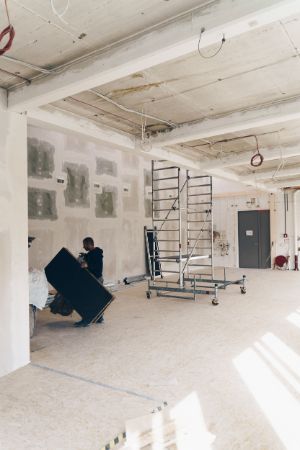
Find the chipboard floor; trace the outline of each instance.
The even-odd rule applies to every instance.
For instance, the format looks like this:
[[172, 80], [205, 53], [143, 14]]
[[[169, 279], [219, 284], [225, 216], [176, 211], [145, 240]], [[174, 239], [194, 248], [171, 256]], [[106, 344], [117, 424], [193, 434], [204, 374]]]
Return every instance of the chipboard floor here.
[[[244, 272], [247, 276], [247, 295], [241, 295], [238, 286], [232, 286], [220, 293], [220, 306], [212, 306], [208, 296], [201, 296], [197, 302], [153, 297], [150, 301], [145, 298], [146, 283], [142, 283], [117, 292], [117, 297], [105, 315], [105, 323], [82, 329], [75, 329], [72, 325], [76, 317], [66, 318], [52, 315], [46, 310], [39, 313], [36, 337], [31, 340], [31, 364], [5, 377], [0, 380], [0, 450], [99, 450], [113, 437], [124, 430], [125, 422], [148, 413], [167, 400], [172, 415], [179, 411], [189, 425], [192, 439], [188, 449], [177, 443], [178, 450], [297, 450], [300, 446], [300, 273], [268, 270], [230, 270], [227, 277], [237, 278]], [[152, 450], [160, 450], [160, 445], [153, 443]], [[141, 448], [136, 444], [134, 450]]]

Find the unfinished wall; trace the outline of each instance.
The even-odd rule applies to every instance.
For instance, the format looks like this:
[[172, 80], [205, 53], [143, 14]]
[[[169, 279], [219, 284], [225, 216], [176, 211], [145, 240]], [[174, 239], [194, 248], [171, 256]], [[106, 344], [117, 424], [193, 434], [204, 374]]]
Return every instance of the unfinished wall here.
[[29, 317], [28, 294], [28, 264], [27, 231], [27, 150], [26, 140], [27, 132], [26, 116], [6, 112], [4, 104], [1, 108], [1, 97], [0, 100], [0, 228], [0, 316], [1, 320], [0, 333], [0, 376], [29, 363]]
[[[279, 192], [275, 194], [270, 194], [259, 192], [254, 192], [244, 195], [236, 194], [214, 198], [213, 208], [214, 214], [214, 230], [217, 232], [214, 244], [214, 262], [216, 266], [239, 267], [238, 254], [238, 211], [242, 211], [266, 209], [270, 209], [271, 235], [271, 261], [272, 265], [276, 255], [290, 256], [290, 267], [294, 268], [295, 243], [294, 220], [294, 206], [293, 193], [289, 192], [289, 198], [287, 216], [287, 225], [286, 230], [288, 237], [284, 237], [285, 230], [284, 215], [284, 205], [283, 192]], [[300, 226], [300, 195], [297, 199], [297, 209], [298, 223]], [[224, 248], [226, 244], [230, 245], [228, 249]], [[298, 233], [300, 238], [300, 227]]]
[[[43, 268], [63, 245], [76, 255], [82, 250], [82, 239], [87, 236], [92, 236], [96, 244], [104, 250], [104, 280], [115, 282], [127, 276], [145, 273], [144, 236], [144, 225], [151, 226], [151, 209], [149, 203], [149, 188], [151, 184], [151, 165], [149, 161], [139, 156], [118, 150], [57, 131], [35, 127], [28, 127], [28, 157], [35, 169], [28, 171], [29, 179], [29, 233], [37, 237], [29, 251], [31, 267]], [[35, 168], [41, 166], [36, 161], [46, 161], [42, 170]]]

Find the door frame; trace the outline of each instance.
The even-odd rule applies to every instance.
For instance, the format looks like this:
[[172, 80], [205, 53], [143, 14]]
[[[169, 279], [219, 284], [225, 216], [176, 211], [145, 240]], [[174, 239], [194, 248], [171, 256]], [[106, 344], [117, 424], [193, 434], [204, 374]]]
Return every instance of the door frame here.
[[272, 238], [274, 230], [273, 228], [274, 224], [273, 219], [274, 221], [274, 211], [271, 204], [270, 204], [268, 208], [264, 208], [246, 209], [245, 208], [236, 210], [235, 221], [235, 238], [236, 260], [236, 267], [238, 268], [240, 267], [239, 254], [239, 228], [238, 213], [241, 212], [246, 212], [250, 211], [254, 212], [265, 211], [269, 211], [269, 216], [270, 238], [270, 267], [272, 270], [273, 253], [274, 251], [273, 246], [273, 242]]

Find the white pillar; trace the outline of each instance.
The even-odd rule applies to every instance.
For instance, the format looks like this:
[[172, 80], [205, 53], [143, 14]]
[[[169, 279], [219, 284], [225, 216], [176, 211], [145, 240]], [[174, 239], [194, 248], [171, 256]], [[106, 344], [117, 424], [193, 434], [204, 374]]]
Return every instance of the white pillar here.
[[[300, 191], [296, 190], [293, 195], [294, 213], [294, 247], [295, 257], [296, 255], [299, 259], [299, 241], [298, 242], [299, 234], [299, 195]], [[298, 261], [298, 268], [299, 266], [299, 260]], [[294, 267], [295, 269], [295, 265], [294, 263]]]
[[0, 377], [28, 363], [29, 359], [29, 317], [28, 294], [28, 259], [27, 236], [28, 232], [27, 215], [27, 123], [26, 116], [6, 111], [6, 92], [0, 89]]
[[274, 262], [276, 256], [277, 246], [277, 221], [276, 204], [278, 197], [276, 194], [270, 194], [269, 196], [270, 218], [270, 227], [271, 249], [271, 268], [273, 268]]

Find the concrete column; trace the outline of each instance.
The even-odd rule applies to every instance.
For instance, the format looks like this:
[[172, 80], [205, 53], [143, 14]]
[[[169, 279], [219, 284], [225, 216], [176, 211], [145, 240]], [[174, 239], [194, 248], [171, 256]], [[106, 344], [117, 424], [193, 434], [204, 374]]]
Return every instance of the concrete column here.
[[277, 198], [276, 194], [269, 194], [270, 219], [270, 227], [271, 249], [271, 268], [273, 268], [274, 261], [276, 256], [277, 246], [277, 241], [278, 237], [277, 233], [277, 217], [276, 204]]
[[7, 103], [6, 92], [0, 89], [0, 377], [28, 363], [29, 359], [29, 317], [28, 294], [28, 259], [27, 236], [28, 232], [27, 215], [27, 123], [26, 116], [15, 113], [7, 112]]

